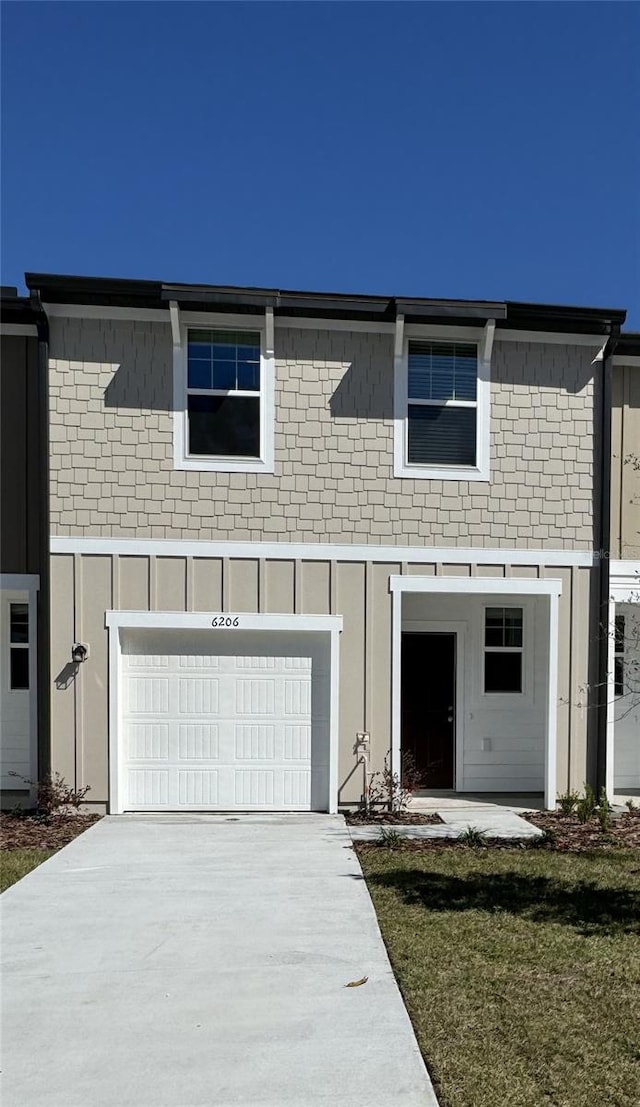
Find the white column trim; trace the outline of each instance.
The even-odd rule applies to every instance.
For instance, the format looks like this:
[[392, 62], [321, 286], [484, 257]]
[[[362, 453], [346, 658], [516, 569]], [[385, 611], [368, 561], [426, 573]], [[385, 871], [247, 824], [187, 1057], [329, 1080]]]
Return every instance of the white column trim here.
[[545, 740], [545, 809], [555, 810], [557, 798], [557, 718], [558, 696], [558, 638], [559, 616], [559, 593], [549, 593], [549, 630], [547, 696], [547, 716]]

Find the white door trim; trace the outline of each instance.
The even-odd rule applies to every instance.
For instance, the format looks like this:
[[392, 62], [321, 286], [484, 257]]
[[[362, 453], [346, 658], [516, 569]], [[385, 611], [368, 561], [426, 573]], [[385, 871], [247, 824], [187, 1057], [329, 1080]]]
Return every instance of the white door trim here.
[[225, 625], [215, 624], [215, 630], [233, 635], [234, 631], [295, 632], [330, 634], [330, 670], [329, 782], [328, 813], [337, 813], [338, 795], [339, 687], [339, 639], [343, 624], [342, 616], [264, 615], [248, 613], [207, 613], [113, 611], [106, 611], [105, 620], [109, 635], [109, 810], [111, 814], [122, 814], [123, 791], [119, 750], [119, 742], [122, 732], [122, 707], [120, 697], [122, 682], [122, 662], [121, 631], [129, 629], [189, 629], [212, 630], [214, 620], [223, 619]]
[[[464, 784], [464, 730], [466, 679], [467, 675], [465, 668], [466, 632], [468, 624], [463, 621], [415, 620], [404, 620], [401, 625], [401, 634], [405, 632], [430, 633], [454, 633], [456, 637], [455, 710], [454, 786], [456, 791], [462, 791]], [[401, 745], [395, 756], [397, 765], [401, 768]], [[401, 733], [398, 737], [401, 743]]]
[[537, 579], [462, 577], [401, 577], [392, 575], [389, 580], [392, 603], [392, 772], [399, 772], [401, 743], [401, 691], [400, 668], [402, 621], [402, 593], [463, 594], [512, 597], [528, 595], [546, 596], [549, 601], [549, 627], [547, 685], [547, 712], [545, 732], [545, 808], [555, 810], [557, 785], [557, 697], [558, 667], [558, 619], [559, 597], [562, 592], [562, 580], [553, 578]]

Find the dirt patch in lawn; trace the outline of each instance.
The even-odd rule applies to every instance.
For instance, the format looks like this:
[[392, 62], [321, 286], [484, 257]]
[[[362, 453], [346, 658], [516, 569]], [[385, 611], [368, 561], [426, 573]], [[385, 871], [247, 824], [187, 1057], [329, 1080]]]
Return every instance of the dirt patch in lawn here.
[[367, 812], [360, 810], [345, 812], [345, 819], [348, 825], [434, 825], [443, 823], [441, 817], [434, 812], [395, 812], [383, 811]]
[[0, 850], [5, 851], [32, 849], [54, 852], [66, 845], [102, 817], [98, 815], [57, 815], [46, 817], [29, 815], [0, 813]]

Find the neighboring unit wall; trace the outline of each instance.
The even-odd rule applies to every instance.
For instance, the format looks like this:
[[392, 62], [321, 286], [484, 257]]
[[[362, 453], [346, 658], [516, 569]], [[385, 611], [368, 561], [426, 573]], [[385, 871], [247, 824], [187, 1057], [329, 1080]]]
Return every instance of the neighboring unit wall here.
[[[104, 807], [108, 800], [108, 713], [109, 691], [108, 644], [105, 616], [107, 610], [235, 612], [342, 615], [345, 623], [340, 642], [340, 685], [339, 802], [357, 802], [362, 792], [362, 771], [353, 752], [358, 731], [370, 732], [372, 769], [380, 769], [391, 745], [391, 599], [388, 578], [394, 574], [461, 576], [475, 575], [522, 578], [544, 576], [562, 579], [559, 638], [558, 790], [581, 787], [586, 779], [589, 714], [586, 699], [591, 570], [583, 567], [516, 565], [487, 565], [358, 561], [319, 560], [255, 559], [69, 554], [55, 554], [52, 559], [52, 662], [53, 768], [78, 785], [91, 785], [88, 801]], [[73, 641], [88, 642], [91, 656], [76, 672], [69, 660]], [[482, 775], [482, 750], [478, 750], [478, 780]]]
[[615, 559], [639, 561], [640, 557], [640, 365], [628, 365], [614, 364], [613, 371], [611, 533], [611, 555]]
[[593, 545], [593, 481], [594, 349], [586, 346], [495, 340], [492, 365], [490, 483], [396, 479], [393, 475], [393, 335], [276, 327], [276, 470], [274, 475], [174, 471], [173, 464], [172, 344], [169, 323], [57, 318], [51, 320], [51, 514], [52, 534], [222, 540], [267, 540], [506, 546], [592, 549]]
[[39, 511], [39, 461], [38, 438], [39, 430], [38, 343], [36, 337], [2, 334], [0, 341], [0, 547], [1, 551], [0, 570], [5, 573], [34, 574], [39, 572], [40, 516]]

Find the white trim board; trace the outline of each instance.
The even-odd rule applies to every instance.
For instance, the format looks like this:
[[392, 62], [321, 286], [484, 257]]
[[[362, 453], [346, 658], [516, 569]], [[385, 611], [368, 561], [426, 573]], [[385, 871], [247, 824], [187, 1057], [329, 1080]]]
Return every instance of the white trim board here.
[[369, 544], [296, 543], [276, 542], [224, 542], [172, 539], [139, 539], [106, 537], [50, 536], [50, 554], [68, 554], [221, 558], [260, 560], [345, 561], [423, 564], [453, 564], [593, 567], [595, 558], [592, 550], [547, 550], [518, 548], [397, 546]]
[[26, 591], [33, 594], [39, 591], [40, 585], [40, 579], [38, 574], [16, 574], [2, 573], [0, 576], [0, 590]]
[[0, 335], [5, 336], [37, 337], [37, 328], [35, 324], [19, 324], [3, 323], [0, 327]]
[[[46, 304], [42, 306], [49, 317], [126, 320], [164, 323], [170, 326], [169, 310], [100, 305]], [[306, 329], [333, 331], [351, 331], [355, 333], [394, 334], [395, 322], [302, 317], [275, 316], [275, 328]], [[603, 335], [502, 329], [496, 326], [496, 340], [601, 347], [603, 342]], [[245, 327], [250, 319], [262, 317], [261, 311], [239, 315], [217, 312], [189, 312], [185, 310], [180, 313], [193, 325], [206, 322], [225, 321], [228, 326], [234, 326], [233, 319], [241, 319]], [[411, 325], [411, 332], [436, 335], [452, 330], [445, 326], [425, 323]], [[461, 327], [464, 334], [473, 332], [474, 327]], [[627, 357], [623, 363], [630, 363]]]
[[491, 595], [560, 595], [562, 591], [562, 580], [553, 578], [537, 579], [524, 578], [440, 577], [401, 576], [391, 575], [389, 581], [389, 590], [393, 593], [423, 593]]
[[328, 812], [335, 815], [338, 805], [339, 699], [339, 649], [343, 620], [341, 616], [265, 615], [249, 613], [225, 613], [225, 619], [238, 617], [239, 628], [218, 627], [212, 628], [212, 616], [200, 613], [115, 611], [105, 611], [105, 620], [109, 635], [109, 809], [111, 814], [122, 813], [122, 794], [119, 755], [119, 738], [121, 731], [121, 703], [120, 690], [122, 681], [121, 648], [121, 631], [129, 629], [205, 629], [217, 633], [232, 634], [247, 631], [328, 633], [330, 637], [330, 716]]
[[615, 367], [619, 366], [640, 367], [640, 356], [618, 354], [620, 355], [614, 355], [612, 359], [612, 363]]

